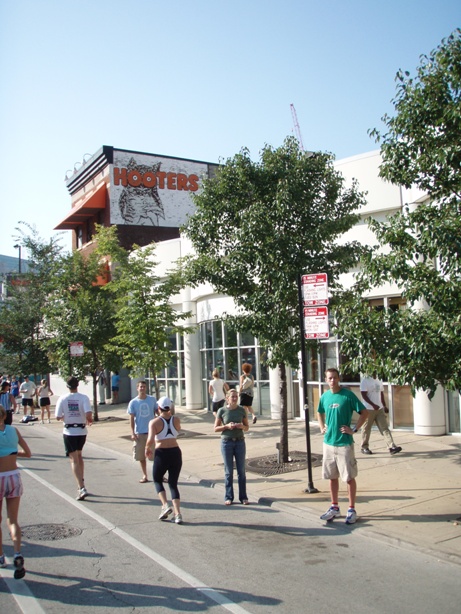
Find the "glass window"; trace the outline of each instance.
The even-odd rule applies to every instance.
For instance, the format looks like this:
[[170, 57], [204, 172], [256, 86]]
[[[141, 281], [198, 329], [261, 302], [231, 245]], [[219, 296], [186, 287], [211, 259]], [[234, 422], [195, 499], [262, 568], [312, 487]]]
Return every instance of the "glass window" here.
[[237, 332], [229, 326], [225, 324], [225, 336], [226, 344], [225, 342], [226, 347], [237, 347]]
[[255, 341], [254, 336], [250, 333], [244, 332], [240, 334], [241, 340], [241, 345], [244, 346], [253, 346], [255, 345]]
[[226, 377], [227, 382], [235, 381], [237, 384], [239, 380], [238, 352], [237, 348], [230, 350], [226, 350], [225, 353]]
[[256, 364], [255, 347], [251, 348], [244, 348], [240, 350], [241, 365], [245, 363], [251, 364], [252, 368], [252, 373], [255, 378], [256, 370]]
[[215, 321], [214, 323], [213, 321], [214, 341], [214, 348], [218, 348], [223, 346], [222, 322], [220, 321]]
[[263, 363], [267, 358], [267, 350], [260, 348], [259, 351], [259, 379], [262, 380], [269, 380], [269, 369], [267, 365]]
[[413, 398], [411, 394], [411, 390], [409, 386], [392, 386], [393, 404], [393, 419], [394, 427], [414, 427], [413, 410]]
[[449, 433], [461, 433], [460, 416], [461, 418], [460, 409], [460, 395], [458, 391], [447, 391], [448, 411]]

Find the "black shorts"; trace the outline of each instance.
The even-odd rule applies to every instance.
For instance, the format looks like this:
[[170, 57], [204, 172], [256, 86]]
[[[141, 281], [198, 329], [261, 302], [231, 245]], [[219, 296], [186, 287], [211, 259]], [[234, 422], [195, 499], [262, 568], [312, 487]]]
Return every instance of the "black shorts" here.
[[31, 398], [22, 398], [22, 406], [24, 407], [29, 406], [33, 407], [33, 399]]
[[220, 400], [222, 401], [212, 402], [212, 409], [213, 413], [216, 413], [220, 408], [224, 406], [225, 400], [225, 399]]
[[50, 406], [50, 398], [48, 397], [41, 397], [40, 400], [40, 407]]
[[245, 407], [251, 407], [253, 402], [253, 397], [245, 393], [241, 393], [240, 396], [240, 405], [244, 406]]
[[82, 450], [85, 444], [87, 435], [68, 435], [64, 434], [63, 436], [66, 455], [67, 457], [71, 453]]

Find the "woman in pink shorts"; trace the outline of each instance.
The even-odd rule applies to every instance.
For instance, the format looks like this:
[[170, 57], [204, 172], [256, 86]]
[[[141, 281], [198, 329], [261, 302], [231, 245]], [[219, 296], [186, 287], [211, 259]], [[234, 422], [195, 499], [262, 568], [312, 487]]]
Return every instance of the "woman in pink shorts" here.
[[[16, 462], [17, 457], [31, 457], [31, 450], [16, 427], [5, 424], [7, 413], [4, 407], [0, 404], [0, 567], [6, 567], [5, 556], [3, 552], [1, 527], [3, 500], [6, 499], [7, 521], [14, 547], [14, 575], [15, 579], [23, 578], [25, 574], [24, 559], [20, 552], [21, 544], [21, 531], [18, 521], [18, 516], [20, 500], [23, 490], [20, 474]], [[18, 452], [18, 446], [23, 450]]]

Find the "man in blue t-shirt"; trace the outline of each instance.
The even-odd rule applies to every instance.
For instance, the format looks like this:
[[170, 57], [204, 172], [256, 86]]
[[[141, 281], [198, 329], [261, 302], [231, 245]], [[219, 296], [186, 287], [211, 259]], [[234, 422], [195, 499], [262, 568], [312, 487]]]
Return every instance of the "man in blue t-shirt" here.
[[[339, 383], [340, 379], [339, 372], [336, 368], [329, 368], [326, 372], [326, 381], [330, 388], [321, 396], [317, 410], [320, 429], [324, 435], [322, 473], [323, 479], [330, 479], [331, 506], [320, 518], [324, 520], [331, 521], [340, 514], [338, 501], [339, 489], [339, 477], [347, 483], [349, 506], [345, 523], [354, 524], [358, 518], [355, 510], [357, 463], [355, 456], [353, 435], [362, 425], [366, 421], [368, 413], [363, 404], [351, 390], [341, 387]], [[350, 426], [354, 411], [358, 413], [360, 417], [354, 430]]]
[[139, 481], [142, 483], [148, 482], [147, 471], [147, 463], [145, 453], [145, 448], [148, 436], [149, 426], [150, 421], [154, 418], [158, 407], [157, 401], [154, 396], [147, 395], [147, 385], [146, 381], [142, 380], [137, 383], [138, 396], [131, 400], [128, 406], [127, 412], [130, 416], [130, 424], [132, 433], [131, 438], [133, 442], [133, 457], [135, 461], [139, 461], [142, 469], [142, 477]]

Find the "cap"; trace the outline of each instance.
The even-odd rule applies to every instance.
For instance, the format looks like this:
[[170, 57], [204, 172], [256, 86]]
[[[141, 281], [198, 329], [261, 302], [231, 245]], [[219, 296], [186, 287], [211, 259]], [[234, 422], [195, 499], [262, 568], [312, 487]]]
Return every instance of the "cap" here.
[[66, 383], [68, 388], [71, 389], [75, 389], [77, 388], [79, 384], [79, 380], [76, 377], [72, 376], [68, 378]]
[[165, 397], [161, 397], [158, 401], [158, 405], [162, 410], [166, 410], [170, 409], [173, 405], [173, 402], [168, 397], [164, 396]]

